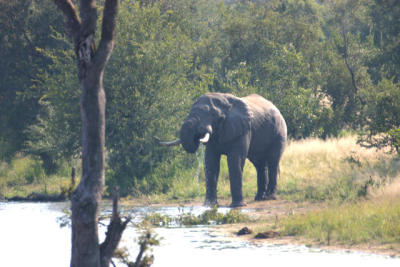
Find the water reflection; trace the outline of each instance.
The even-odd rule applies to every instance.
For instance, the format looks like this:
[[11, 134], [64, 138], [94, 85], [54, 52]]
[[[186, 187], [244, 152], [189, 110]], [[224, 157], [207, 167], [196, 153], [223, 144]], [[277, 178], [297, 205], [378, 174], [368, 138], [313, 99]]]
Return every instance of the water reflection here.
[[[198, 226], [194, 227], [181, 227], [159, 228], [155, 231], [162, 238], [161, 245], [154, 249], [155, 262], [153, 266], [247, 266], [269, 266], [273, 265], [286, 266], [382, 266], [400, 266], [400, 259], [370, 254], [340, 251], [326, 251], [319, 249], [311, 249], [304, 246], [276, 245], [264, 245], [251, 243], [233, 239], [227, 239], [217, 233], [212, 227]], [[0, 203], [0, 246], [1, 266], [69, 266], [70, 252], [70, 228], [60, 228], [56, 221], [57, 217], [63, 216], [62, 210], [68, 207], [68, 203]], [[147, 208], [139, 207], [132, 210], [135, 216], [135, 221], [138, 222], [150, 211], [177, 217], [181, 212], [191, 212], [196, 215], [201, 214], [206, 209], [199, 207], [180, 209], [176, 207]], [[133, 256], [137, 255], [138, 248], [135, 242], [137, 234], [134, 228], [128, 228], [123, 237], [122, 245], [127, 246]], [[104, 237], [105, 227], [100, 227], [100, 233]], [[223, 209], [219, 212], [226, 212], [230, 209]]]

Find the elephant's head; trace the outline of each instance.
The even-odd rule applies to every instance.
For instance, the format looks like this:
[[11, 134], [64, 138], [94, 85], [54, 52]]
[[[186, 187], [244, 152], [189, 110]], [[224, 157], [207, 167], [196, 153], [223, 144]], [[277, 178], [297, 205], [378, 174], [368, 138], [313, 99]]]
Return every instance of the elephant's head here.
[[228, 142], [247, 132], [250, 128], [250, 121], [251, 113], [246, 103], [242, 100], [230, 94], [214, 93], [209, 93], [199, 97], [193, 105], [189, 114], [182, 125], [180, 133], [180, 141], [184, 149], [190, 153], [194, 153], [197, 149], [200, 143], [215, 142]]

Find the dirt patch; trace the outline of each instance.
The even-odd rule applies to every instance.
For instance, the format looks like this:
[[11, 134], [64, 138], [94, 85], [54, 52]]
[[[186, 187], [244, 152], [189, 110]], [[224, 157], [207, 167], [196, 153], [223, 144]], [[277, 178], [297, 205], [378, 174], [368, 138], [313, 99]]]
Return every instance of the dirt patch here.
[[[315, 247], [328, 250], [336, 250], [355, 251], [378, 254], [396, 257], [400, 257], [400, 244], [389, 244], [385, 245], [379, 244], [363, 244], [353, 245], [333, 244], [327, 245], [307, 239], [299, 237], [285, 236], [281, 236], [279, 232], [279, 218], [295, 214], [304, 214], [308, 212], [322, 209], [325, 204], [303, 202], [299, 203], [282, 200], [273, 200], [275, 201], [249, 202], [246, 206], [241, 209], [245, 212], [254, 220], [252, 222], [243, 224], [223, 225], [218, 226], [217, 232], [225, 236], [229, 239], [238, 239], [249, 242], [261, 244], [265, 243], [277, 245], [305, 245], [309, 247]], [[245, 227], [247, 227], [251, 234], [241, 235], [237, 235], [238, 231]], [[263, 238], [256, 238], [257, 235]]]
[[280, 233], [275, 231], [271, 231], [271, 230], [269, 231], [261, 232], [255, 235], [254, 238], [257, 239], [262, 239], [275, 238], [280, 237]]

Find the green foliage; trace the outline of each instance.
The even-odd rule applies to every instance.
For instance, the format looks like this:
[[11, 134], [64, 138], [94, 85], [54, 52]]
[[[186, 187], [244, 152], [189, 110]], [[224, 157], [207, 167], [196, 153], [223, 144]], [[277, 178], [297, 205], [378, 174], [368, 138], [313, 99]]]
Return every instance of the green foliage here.
[[127, 248], [118, 248], [114, 253], [114, 258], [118, 259], [128, 267], [132, 267], [151, 266], [154, 261], [154, 257], [151, 253], [152, 247], [160, 245], [160, 240], [157, 235], [153, 232], [151, 228], [145, 225], [141, 225], [138, 230], [140, 234], [138, 239], [138, 243], [140, 247], [139, 252], [137, 256], [135, 262], [130, 260], [131, 256]]
[[145, 221], [150, 223], [154, 226], [168, 226], [172, 225], [187, 226], [199, 225], [220, 224], [233, 224], [238, 223], [247, 222], [251, 219], [248, 216], [239, 210], [235, 209], [232, 209], [228, 212], [224, 214], [219, 212], [217, 206], [205, 211], [201, 214], [197, 216], [190, 212], [184, 213], [185, 212], [180, 213], [178, 217], [172, 217], [164, 215], [157, 213], [153, 213], [145, 216]]
[[41, 165], [40, 160], [29, 157], [19, 157], [14, 159], [8, 164], [5, 162], [3, 162], [1, 170], [2, 181], [4, 179], [6, 182], [8, 187], [15, 187], [22, 186], [28, 184], [37, 183], [44, 178], [44, 174], [43, 170], [40, 165]]
[[158, 213], [150, 213], [152, 214], [147, 214], [144, 219], [144, 221], [149, 222], [151, 225], [156, 226], [167, 226], [171, 223], [171, 219], [172, 220], [170, 216]]
[[[203, 195], [204, 187], [197, 182], [204, 175], [198, 172], [198, 156], [186, 155], [178, 149], [168, 149], [157, 146], [152, 138], [176, 139], [181, 124], [195, 98], [209, 91], [229, 92], [239, 96], [257, 93], [271, 100], [281, 111], [287, 122], [289, 137], [294, 138], [338, 136], [343, 129], [360, 131], [360, 144], [370, 147], [389, 147], [399, 151], [399, 72], [400, 60], [399, 23], [394, 23], [400, 7], [390, 1], [369, 0], [315, 1], [311, 0], [227, 1], [166, 0], [162, 1], [121, 1], [114, 50], [105, 73], [104, 84], [107, 96], [106, 136], [107, 166], [106, 182], [109, 188], [119, 185], [122, 195], [163, 193], [173, 198], [191, 195], [195, 197]], [[69, 39], [65, 37], [60, 12], [54, 12], [54, 6], [38, 0], [2, 1], [0, 11], [0, 88], [0, 160], [10, 161], [17, 150], [39, 157], [47, 177], [57, 172], [61, 162], [79, 158], [81, 133], [79, 102], [80, 94], [75, 59]]]
[[0, 198], [23, 197], [31, 197], [36, 195], [51, 196], [56, 196], [65, 193], [67, 193], [70, 187], [71, 167], [72, 163], [63, 161], [59, 163], [59, 167], [57, 172], [51, 175], [46, 175], [42, 160], [39, 157], [18, 155], [9, 162], [0, 161]]
[[389, 147], [393, 150], [394, 148], [399, 154], [400, 134], [400, 82], [395, 83], [390, 80], [384, 79], [377, 85], [376, 90], [371, 92], [369, 96], [369, 103], [366, 114], [367, 114], [366, 120], [369, 122], [360, 134], [358, 142], [363, 146], [368, 147], [374, 147], [378, 149], [382, 148]]
[[46, 48], [51, 47], [55, 45], [51, 37], [51, 29], [61, 29], [62, 15], [55, 11], [55, 6], [51, 5], [47, 2], [35, 0], [16, 0], [14, 1], [0, 1], [0, 8], [0, 125], [0, 160], [9, 160], [15, 153], [24, 149], [24, 143], [28, 138], [25, 130], [30, 124], [34, 123], [36, 116], [40, 110], [38, 102], [38, 94], [34, 91], [42, 89], [36, 87], [33, 91], [32, 88], [36, 83], [36, 76], [41, 70], [46, 69], [50, 62], [46, 58], [41, 56], [36, 49], [37, 47]]
[[[132, 193], [133, 188], [147, 193], [166, 190], [167, 182], [159, 181], [166, 177], [169, 181], [167, 174], [173, 174], [187, 162], [186, 158], [178, 155], [176, 150], [157, 147], [153, 137], [158, 136], [165, 138], [175, 138], [183, 117], [195, 97], [205, 92], [209, 81], [193, 71], [192, 58], [193, 42], [190, 38], [191, 25], [186, 24], [187, 17], [182, 17], [175, 8], [180, 8], [174, 6], [165, 11], [160, 3], [141, 7], [138, 3], [123, 2], [119, 18], [120, 29], [116, 37], [117, 46], [108, 65], [108, 72], [119, 74], [105, 78], [105, 86], [108, 98], [107, 141], [109, 164], [112, 168], [110, 185], [112, 181], [125, 186], [121, 186], [122, 194]], [[175, 165], [180, 158], [180, 166]], [[170, 159], [175, 159], [172, 165]], [[166, 173], [160, 173], [161, 169]]]
[[45, 92], [40, 96], [39, 103], [42, 111], [38, 114], [36, 123], [27, 128], [27, 132], [30, 138], [26, 144], [26, 150], [31, 154], [40, 156], [43, 161], [43, 165], [48, 174], [55, 173], [59, 167], [58, 162], [63, 159], [70, 160], [74, 157], [79, 156], [81, 147], [80, 142], [81, 131], [80, 116], [80, 92], [76, 72], [76, 66], [72, 49], [71, 49], [66, 37], [56, 32], [53, 32], [52, 38], [62, 44], [64, 48], [47, 49], [47, 50], [37, 48], [38, 53], [53, 63], [45, 70], [41, 70], [37, 76], [37, 80], [34, 88]]

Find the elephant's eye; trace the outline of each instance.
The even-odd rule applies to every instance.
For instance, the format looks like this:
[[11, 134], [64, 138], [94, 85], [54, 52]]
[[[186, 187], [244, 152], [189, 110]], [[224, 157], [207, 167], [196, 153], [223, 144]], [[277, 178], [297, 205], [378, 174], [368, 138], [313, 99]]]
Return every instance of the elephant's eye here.
[[207, 112], [211, 111], [210, 110], [210, 107], [208, 106], [203, 106], [202, 109], [202, 111]]
[[193, 115], [198, 115], [206, 113], [209, 113], [210, 109], [210, 107], [206, 105], [201, 105], [203, 106], [198, 106], [194, 108], [193, 108], [191, 113], [193, 113]]

